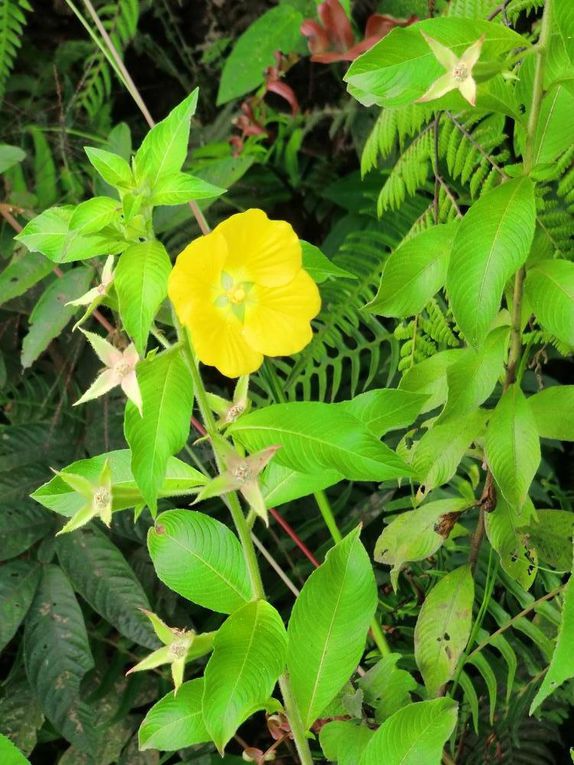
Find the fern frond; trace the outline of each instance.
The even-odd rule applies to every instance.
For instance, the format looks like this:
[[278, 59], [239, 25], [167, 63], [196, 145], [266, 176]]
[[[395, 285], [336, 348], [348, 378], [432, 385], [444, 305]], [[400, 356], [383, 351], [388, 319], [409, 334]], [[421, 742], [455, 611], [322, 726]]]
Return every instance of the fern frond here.
[[433, 126], [429, 125], [418, 135], [401, 155], [389, 175], [381, 190], [377, 203], [377, 208], [379, 216], [388, 209], [396, 209], [400, 207], [407, 196], [414, 196], [417, 192], [425, 187], [432, 172], [433, 132]]
[[[356, 275], [356, 279], [338, 279], [321, 284], [323, 308], [314, 323], [314, 333], [312, 341], [302, 352], [291, 358], [275, 359], [272, 363], [284, 396], [291, 400], [334, 400], [342, 395], [351, 396], [369, 387], [375, 377], [385, 370], [385, 381], [395, 373], [398, 360], [398, 346], [392, 335], [378, 319], [363, 309], [376, 293], [386, 255], [399, 244], [421, 211], [421, 200], [415, 199], [404, 205], [399, 212], [377, 224], [371, 223], [364, 231], [356, 231], [349, 235], [333, 260], [338, 265]], [[264, 394], [269, 392], [263, 375], [258, 375], [254, 380]]]
[[[108, 62], [103, 52], [98, 49], [86, 60], [84, 76], [79, 90], [76, 97], [76, 107], [87, 114], [90, 119], [94, 118], [103, 107], [111, 92], [112, 82], [112, 73]], [[118, 52], [122, 53], [134, 37], [136, 32], [139, 15], [139, 0], [119, 0], [115, 3], [108, 3], [97, 8], [98, 14]]]
[[27, 0], [4, 0], [0, 5], [0, 101], [2, 100], [7, 80], [13, 67], [17, 53], [22, 44], [23, 33], [27, 22], [26, 13], [33, 11]]
[[514, 24], [522, 13], [529, 15], [544, 6], [544, 0], [511, 0], [506, 9], [507, 18]]
[[379, 158], [386, 159], [397, 145], [402, 151], [407, 140], [421, 131], [432, 115], [432, 108], [413, 104], [397, 109], [383, 109], [373, 127], [366, 141], [361, 158], [361, 172], [363, 176], [377, 165]]
[[399, 323], [394, 331], [394, 338], [400, 341], [404, 341], [400, 347], [398, 371], [404, 372], [417, 363], [435, 354], [440, 350], [459, 346], [462, 343], [455, 332], [454, 320], [449, 312], [445, 313], [437, 300], [432, 298], [421, 313], [408, 322]]
[[489, 13], [499, 4], [499, 0], [452, 0], [448, 7], [447, 15], [457, 17], [480, 19], [486, 19]]

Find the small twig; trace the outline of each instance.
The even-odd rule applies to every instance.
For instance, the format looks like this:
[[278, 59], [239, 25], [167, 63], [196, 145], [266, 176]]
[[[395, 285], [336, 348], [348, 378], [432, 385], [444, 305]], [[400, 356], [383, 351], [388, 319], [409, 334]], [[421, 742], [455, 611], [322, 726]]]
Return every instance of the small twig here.
[[493, 20], [496, 16], [505, 11], [511, 0], [504, 0], [487, 16], [487, 20], [489, 21]]

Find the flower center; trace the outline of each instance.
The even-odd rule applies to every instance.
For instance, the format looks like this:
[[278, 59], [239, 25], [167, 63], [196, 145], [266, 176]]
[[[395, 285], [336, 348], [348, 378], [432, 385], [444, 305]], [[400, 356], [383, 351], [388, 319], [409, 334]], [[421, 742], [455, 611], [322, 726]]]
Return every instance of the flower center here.
[[183, 631], [180, 637], [173, 641], [169, 646], [169, 653], [171, 658], [174, 659], [182, 658], [186, 656], [193, 641], [193, 633], [188, 633]]
[[468, 68], [465, 64], [459, 63], [454, 67], [453, 72], [453, 76], [456, 81], [461, 82], [467, 79], [469, 75]]
[[93, 501], [96, 507], [100, 509], [106, 508], [109, 504], [111, 500], [111, 495], [109, 490], [105, 487], [98, 487], [94, 492]]
[[226, 291], [226, 295], [230, 303], [236, 305], [243, 302], [246, 296], [246, 292], [244, 287], [240, 284], [234, 286]]
[[125, 361], [121, 361], [114, 367], [114, 371], [122, 378], [124, 377], [132, 371], [132, 365]]
[[248, 462], [241, 462], [233, 468], [232, 471], [233, 476], [241, 483], [244, 483], [249, 480], [253, 477]]

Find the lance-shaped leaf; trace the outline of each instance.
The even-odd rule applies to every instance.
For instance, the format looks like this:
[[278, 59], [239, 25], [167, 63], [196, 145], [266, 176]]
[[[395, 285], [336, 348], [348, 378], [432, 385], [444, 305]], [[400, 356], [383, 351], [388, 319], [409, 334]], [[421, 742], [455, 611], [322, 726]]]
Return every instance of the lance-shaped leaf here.
[[574, 385], [557, 385], [545, 389], [527, 399], [530, 408], [534, 416], [539, 435], [544, 438], [550, 438], [558, 440], [574, 441]]
[[171, 268], [170, 259], [163, 245], [157, 239], [129, 246], [121, 256], [115, 272], [115, 286], [118, 297], [120, 314], [126, 331], [133, 340], [140, 355], [144, 355], [150, 328], [158, 309], [167, 294], [167, 281]]
[[151, 205], [180, 205], [192, 200], [211, 198], [217, 197], [224, 193], [225, 189], [216, 186], [198, 177], [186, 173], [179, 172], [162, 176], [155, 185], [151, 199]]
[[341, 268], [330, 260], [318, 247], [301, 239], [302, 254], [303, 258], [303, 267], [318, 285], [332, 278], [338, 278], [357, 279], [356, 275]]
[[399, 572], [406, 562], [422, 560], [431, 556], [439, 549], [448, 537], [461, 512], [469, 506], [468, 500], [461, 499], [449, 499], [432, 502], [417, 509], [405, 512], [399, 516], [388, 525], [377, 540], [374, 553], [375, 561], [392, 566], [391, 582], [396, 591]]
[[507, 182], [484, 194], [471, 206], [458, 227], [451, 256], [447, 280], [447, 288], [452, 309], [456, 320], [469, 343], [477, 347], [483, 342], [498, 312], [506, 283], [524, 263], [529, 253], [535, 227], [536, 214], [533, 182], [528, 178], [519, 178]]
[[189, 432], [193, 400], [193, 388], [190, 372], [179, 348], [174, 348], [138, 364], [137, 374], [143, 403], [143, 418], [131, 403], [126, 407], [124, 428], [127, 441], [132, 451], [132, 472], [152, 513], [156, 512], [158, 495], [163, 484], [169, 458], [179, 452], [185, 445]]
[[452, 699], [442, 698], [429, 701], [418, 702], [402, 708], [385, 721], [376, 732], [367, 747], [360, 761], [360, 765], [425, 765], [439, 765], [444, 745], [456, 727], [458, 706]]
[[532, 308], [538, 320], [544, 329], [569, 346], [574, 346], [574, 263], [563, 260], [543, 260], [529, 269], [525, 283], [525, 291]]
[[168, 116], [152, 128], [145, 137], [134, 158], [137, 179], [145, 179], [153, 191], [159, 180], [163, 177], [180, 171], [187, 155], [190, 126], [190, 121], [196, 109], [198, 96], [197, 88], [171, 111]]
[[568, 679], [574, 677], [574, 653], [572, 649], [572, 636], [574, 632], [574, 577], [571, 575], [565, 588], [563, 597], [562, 616], [555, 647], [551, 662], [540, 687], [530, 707], [530, 715], [540, 706], [546, 698]]
[[464, 356], [464, 349], [449, 349], [438, 353], [416, 364], [405, 372], [399, 384], [399, 390], [408, 391], [428, 396], [421, 411], [425, 413], [441, 405], [446, 401], [448, 394], [447, 369]]
[[307, 580], [293, 608], [288, 628], [289, 637], [287, 663], [295, 699], [306, 727], [310, 727], [349, 679], [359, 661], [364, 648], [368, 627], [376, 608], [376, 586], [372, 569], [366, 552], [359, 539], [359, 526], [328, 552], [325, 561]]
[[41, 575], [41, 568], [36, 561], [28, 560], [15, 560], [0, 566], [0, 651], [2, 651], [12, 638], [26, 616], [35, 594]]
[[415, 628], [415, 658], [419, 669], [423, 677], [429, 696], [436, 696], [444, 684], [453, 677], [459, 659], [469, 638], [472, 622], [472, 609], [474, 597], [474, 580], [469, 566], [465, 565], [448, 573], [435, 585], [427, 596], [420, 611]]
[[209, 741], [210, 737], [203, 720], [202, 701], [204, 686], [204, 678], [198, 678], [182, 684], [177, 694], [172, 691], [157, 702], [148, 712], [140, 726], [139, 733], [139, 750], [157, 749], [164, 751], [173, 751]]
[[331, 762], [335, 762], [339, 765], [356, 765], [362, 753], [374, 734], [374, 731], [365, 724], [360, 724], [355, 721], [347, 720], [335, 720], [328, 723], [321, 728], [320, 735], [320, 742], [324, 755]]
[[218, 631], [214, 643], [214, 649], [206, 668], [203, 701], [203, 712], [205, 725], [220, 754], [239, 726], [254, 712], [267, 706], [278, 677], [284, 669], [287, 639], [285, 628], [279, 614], [269, 603], [259, 600], [247, 604], [232, 614]]
[[508, 388], [499, 401], [488, 423], [485, 444], [487, 460], [498, 487], [509, 504], [516, 510], [520, 508], [526, 500], [529, 488], [540, 463], [540, 448], [538, 432], [534, 416], [520, 388], [516, 383]]
[[467, 415], [450, 418], [444, 423], [435, 424], [420, 440], [414, 447], [413, 465], [421, 485], [416, 496], [420, 499], [433, 489], [449, 481], [455, 473], [466, 451], [482, 431], [487, 415], [485, 411], [478, 409]]
[[245, 415], [230, 426], [227, 432], [250, 451], [255, 452], [274, 445], [282, 446], [275, 458], [277, 462], [298, 471], [310, 473], [332, 468], [351, 480], [385, 480], [410, 475], [411, 471], [401, 458], [374, 436], [363, 423], [336, 405], [314, 402], [299, 402], [272, 405]]
[[416, 690], [418, 684], [409, 672], [396, 666], [398, 661], [402, 658], [400, 654], [394, 653], [384, 657], [366, 672], [358, 681], [358, 686], [364, 693], [365, 702], [375, 709], [375, 719], [380, 724], [398, 710], [412, 702], [411, 692]]
[[380, 315], [401, 318], [420, 313], [427, 303], [445, 284], [450, 253], [456, 232], [456, 223], [431, 227], [403, 243], [393, 252], [385, 263], [378, 292], [371, 302], [367, 304], [368, 311]]
[[201, 513], [187, 510], [171, 510], [159, 515], [155, 527], [148, 532], [148, 547], [157, 575], [168, 587], [189, 600], [217, 612], [230, 613], [241, 607], [250, 599], [251, 593], [248, 573], [240, 543], [235, 535], [223, 524]]
[[388, 431], [407, 427], [412, 424], [421, 411], [428, 400], [429, 395], [393, 388], [384, 388], [369, 391], [361, 394], [349, 401], [340, 402], [339, 407], [350, 413], [366, 425], [375, 436], [381, 437]]
[[498, 381], [504, 373], [505, 352], [508, 341], [509, 327], [499, 327], [491, 332], [487, 337], [482, 347], [476, 351], [473, 347], [465, 348], [456, 362], [447, 369], [448, 396], [447, 401], [439, 419], [439, 423], [451, 417], [462, 416], [473, 411], [489, 397]]
[[132, 187], [134, 182], [132, 172], [129, 163], [122, 157], [117, 154], [101, 149], [90, 147], [85, 147], [85, 151], [89, 161], [107, 184], [120, 189], [128, 189]]

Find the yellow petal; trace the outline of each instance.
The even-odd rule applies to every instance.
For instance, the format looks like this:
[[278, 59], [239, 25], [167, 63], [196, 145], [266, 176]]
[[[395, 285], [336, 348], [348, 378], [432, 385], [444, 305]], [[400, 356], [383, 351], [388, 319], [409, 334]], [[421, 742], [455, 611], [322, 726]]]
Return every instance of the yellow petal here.
[[169, 277], [168, 284], [168, 295], [182, 324], [187, 325], [190, 313], [195, 312], [195, 305], [198, 301], [202, 303], [207, 300], [215, 300], [221, 289], [221, 276], [225, 260], [227, 256], [227, 246], [225, 238], [215, 230], [209, 234], [198, 238], [189, 244], [178, 256]]
[[242, 325], [238, 318], [226, 309], [219, 309], [205, 301], [202, 305], [198, 304], [186, 324], [191, 333], [191, 342], [200, 361], [207, 365], [214, 366], [225, 376], [233, 378], [248, 374], [255, 371], [261, 366], [263, 359], [262, 354], [251, 348], [242, 335]]
[[451, 73], [446, 73], [437, 79], [420, 98], [416, 100], [417, 103], [421, 102], [425, 102], [437, 99], [449, 92], [457, 88], [459, 84], [454, 78]]
[[433, 52], [435, 57], [445, 69], [450, 70], [458, 63], [458, 57], [453, 51], [425, 33], [421, 31], [423, 37]]
[[301, 350], [310, 342], [312, 335], [310, 320], [318, 314], [321, 306], [321, 300], [317, 286], [307, 272], [302, 269], [288, 285], [273, 288], [255, 285], [250, 295], [253, 299], [253, 303], [249, 302], [246, 307], [243, 335], [251, 347], [263, 354], [270, 356], [290, 355]]
[[484, 33], [481, 37], [467, 48], [462, 55], [459, 63], [467, 66], [470, 73], [473, 69], [480, 57], [482, 47], [485, 41], [485, 37]]
[[290, 282], [301, 268], [302, 254], [300, 242], [291, 225], [284, 221], [270, 220], [262, 210], [250, 209], [242, 213], [235, 214], [217, 226], [214, 231], [224, 236], [228, 247], [228, 254], [224, 269], [237, 280], [251, 281], [268, 287], [281, 285]]

